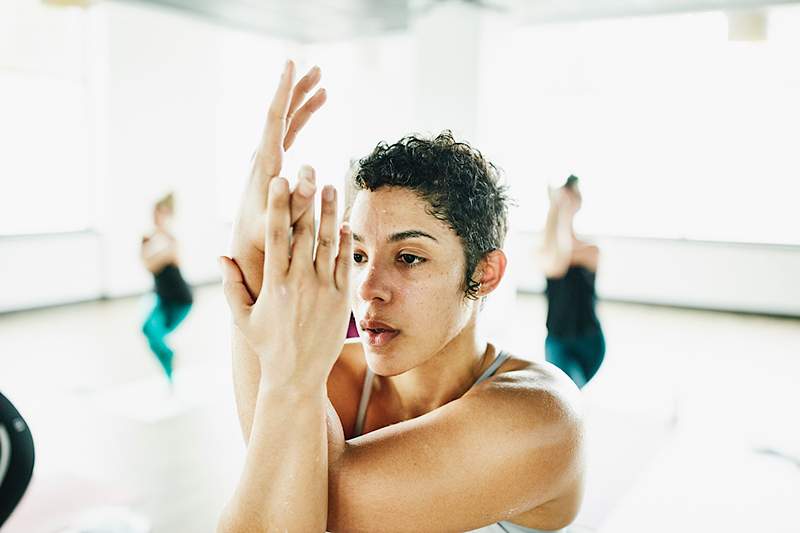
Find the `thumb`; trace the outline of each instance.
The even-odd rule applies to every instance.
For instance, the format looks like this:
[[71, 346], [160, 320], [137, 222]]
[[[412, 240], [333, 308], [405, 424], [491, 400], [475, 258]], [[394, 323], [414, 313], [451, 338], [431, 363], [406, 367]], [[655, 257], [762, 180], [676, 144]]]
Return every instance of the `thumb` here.
[[237, 323], [247, 315], [250, 307], [254, 303], [245, 285], [241, 271], [237, 264], [230, 258], [221, 255], [218, 259], [223, 279], [223, 289], [226, 300], [231, 311], [235, 322]]

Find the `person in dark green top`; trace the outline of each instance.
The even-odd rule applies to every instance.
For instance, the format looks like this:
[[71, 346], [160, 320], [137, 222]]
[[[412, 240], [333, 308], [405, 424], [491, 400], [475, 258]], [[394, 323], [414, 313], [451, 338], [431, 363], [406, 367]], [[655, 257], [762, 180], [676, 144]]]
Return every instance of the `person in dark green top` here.
[[546, 277], [546, 295], [548, 304], [547, 327], [548, 334], [545, 343], [546, 359], [560, 368], [581, 388], [587, 384], [600, 368], [605, 352], [605, 341], [600, 323], [595, 310], [596, 295], [595, 288], [595, 279], [599, 261], [599, 250], [597, 246], [578, 239], [575, 234], [573, 224], [574, 218], [582, 203], [577, 177], [571, 175], [562, 187], [550, 191], [550, 206], [544, 231], [544, 238], [538, 254], [540, 265]]
[[174, 212], [174, 196], [170, 193], [156, 203], [153, 214], [155, 230], [142, 238], [141, 257], [145, 266], [154, 276], [156, 299], [155, 304], [142, 326], [142, 330], [153, 353], [161, 365], [168, 380], [172, 383], [174, 353], [166, 342], [166, 338], [187, 316], [192, 306], [193, 300], [191, 289], [182, 276], [178, 263], [178, 250], [177, 241], [169, 228]]

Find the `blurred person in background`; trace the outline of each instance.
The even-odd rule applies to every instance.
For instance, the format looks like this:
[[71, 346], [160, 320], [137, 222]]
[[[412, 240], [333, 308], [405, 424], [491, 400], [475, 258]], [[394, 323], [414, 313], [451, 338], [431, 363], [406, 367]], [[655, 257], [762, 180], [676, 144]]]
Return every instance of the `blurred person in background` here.
[[605, 340], [595, 308], [596, 299], [595, 282], [599, 259], [599, 248], [576, 237], [574, 229], [574, 219], [583, 202], [576, 175], [571, 175], [562, 186], [549, 190], [550, 204], [544, 230], [543, 240], [537, 254], [538, 262], [546, 278], [546, 294], [548, 305], [546, 324], [548, 333], [545, 342], [546, 360], [556, 365], [569, 375], [579, 388], [585, 386], [600, 368], [605, 352]]
[[166, 343], [166, 337], [178, 327], [188, 314], [192, 306], [193, 300], [192, 291], [184, 279], [179, 268], [178, 243], [171, 230], [171, 225], [174, 215], [174, 195], [170, 193], [156, 203], [153, 212], [154, 230], [142, 238], [141, 249], [141, 259], [147, 270], [153, 274], [155, 283], [155, 304], [142, 325], [142, 330], [153, 353], [159, 361], [168, 380], [172, 384], [174, 352]]
[[25, 493], [32, 476], [35, 457], [33, 440], [28, 426], [15, 407], [4, 395], [0, 392], [0, 527], [7, 520]]

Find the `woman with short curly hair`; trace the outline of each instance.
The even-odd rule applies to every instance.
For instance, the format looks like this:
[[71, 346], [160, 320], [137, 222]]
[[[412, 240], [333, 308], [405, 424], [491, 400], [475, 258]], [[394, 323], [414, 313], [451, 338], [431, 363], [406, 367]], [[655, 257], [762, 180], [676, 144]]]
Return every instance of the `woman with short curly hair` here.
[[[581, 503], [583, 482], [583, 434], [577, 387], [556, 367], [513, 356], [476, 332], [481, 300], [495, 291], [505, 272], [506, 194], [493, 167], [476, 150], [445, 133], [433, 138], [407, 137], [393, 144], [380, 144], [361, 162], [354, 178], [357, 190], [348, 223], [339, 224], [335, 188], [323, 187], [319, 228], [315, 236], [314, 170], [304, 166], [294, 191], [279, 174], [284, 150], [290, 147], [299, 129], [326, 99], [322, 90], [305, 99], [321, 75], [315, 67], [293, 87], [293, 63], [286, 67], [268, 115], [263, 141], [254, 159], [254, 170], [234, 229], [233, 258], [221, 258], [225, 292], [234, 319], [233, 356], [236, 399], [247, 452], [241, 479], [220, 520], [219, 531], [348, 531], [352, 532], [497, 531], [560, 531], [573, 520]], [[361, 342], [343, 343], [351, 310], [358, 326]]]

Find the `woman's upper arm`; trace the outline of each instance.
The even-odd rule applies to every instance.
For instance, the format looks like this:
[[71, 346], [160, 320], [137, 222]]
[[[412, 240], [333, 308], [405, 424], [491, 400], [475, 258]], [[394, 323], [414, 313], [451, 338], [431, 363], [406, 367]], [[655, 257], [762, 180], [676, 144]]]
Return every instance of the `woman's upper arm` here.
[[461, 398], [423, 416], [380, 429], [348, 442], [344, 454], [329, 467], [329, 530], [334, 531], [426, 531], [435, 523], [438, 531], [464, 531], [513, 517], [558, 497], [582, 475], [582, 429], [571, 400], [551, 390], [531, 388], [508, 372]]

